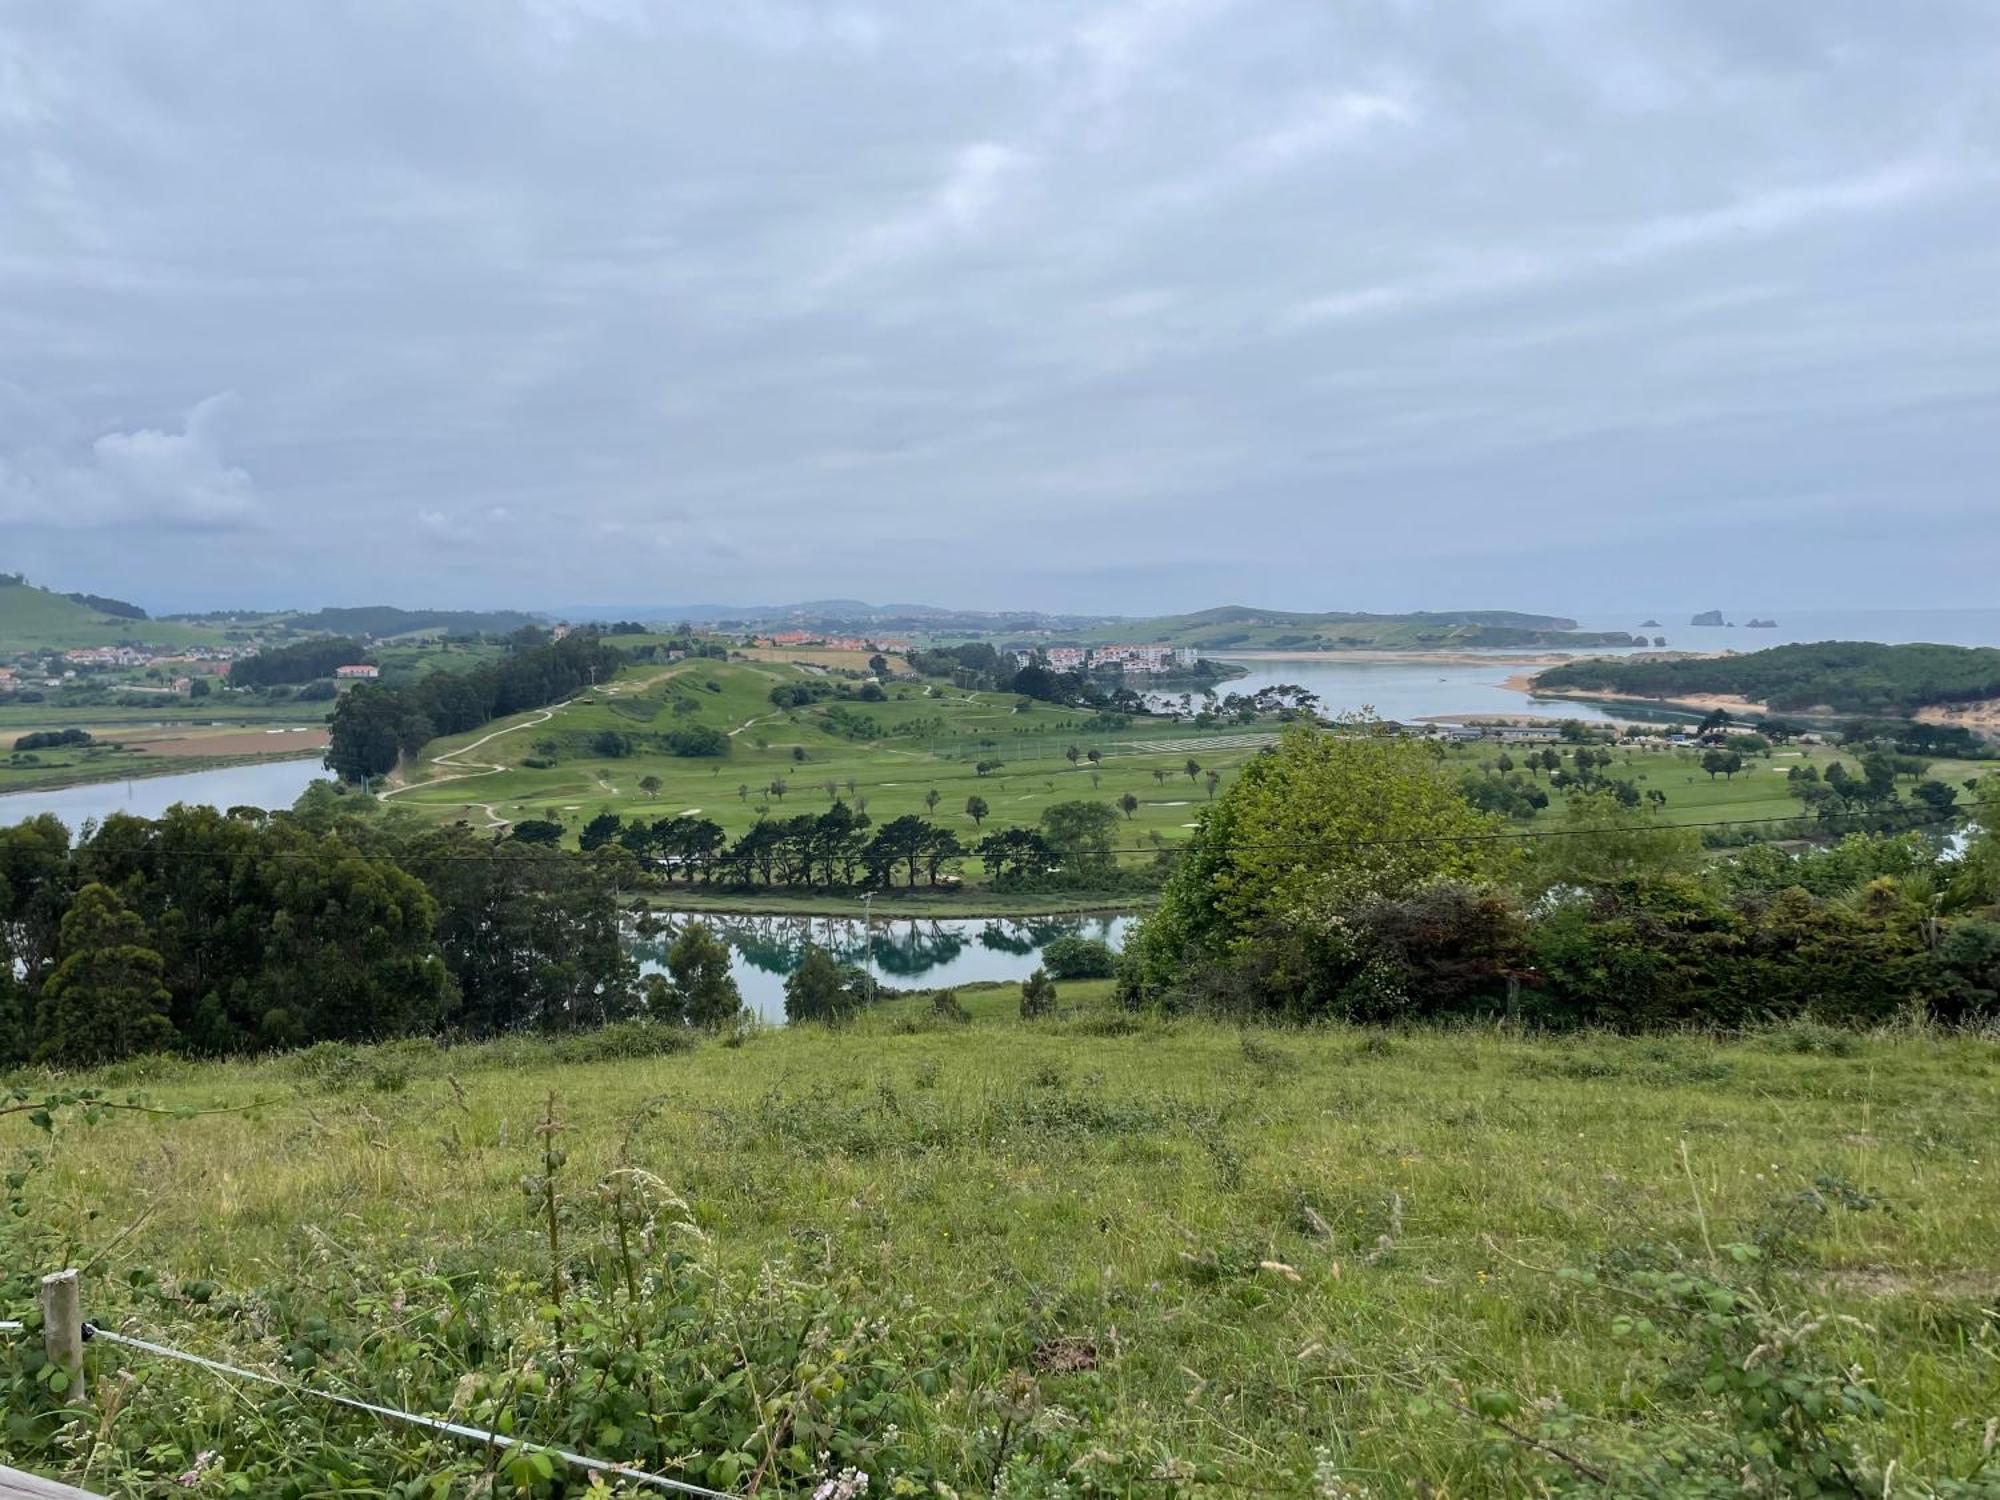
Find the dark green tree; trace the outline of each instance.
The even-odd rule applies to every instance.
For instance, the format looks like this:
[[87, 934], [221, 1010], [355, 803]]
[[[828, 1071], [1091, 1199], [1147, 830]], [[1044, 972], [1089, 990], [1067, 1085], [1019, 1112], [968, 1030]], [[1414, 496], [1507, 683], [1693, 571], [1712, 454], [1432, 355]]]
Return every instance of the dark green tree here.
[[860, 1006], [862, 987], [856, 984], [853, 972], [838, 964], [826, 950], [815, 944], [807, 948], [799, 966], [784, 983], [786, 1018], [794, 1024], [813, 1023], [833, 1025], [851, 1016]]
[[128, 910], [113, 890], [94, 882], [82, 888], [61, 921], [60, 960], [44, 987], [37, 1020], [35, 1060], [69, 1066], [94, 1065], [173, 1045], [177, 1037], [167, 1013], [172, 999], [162, 980], [165, 962], [151, 944], [144, 922]]
[[685, 927], [667, 954], [666, 961], [681, 1015], [689, 1025], [707, 1028], [721, 1027], [734, 1020], [744, 1007], [740, 990], [730, 971], [731, 955], [729, 946], [704, 923], [694, 922]]

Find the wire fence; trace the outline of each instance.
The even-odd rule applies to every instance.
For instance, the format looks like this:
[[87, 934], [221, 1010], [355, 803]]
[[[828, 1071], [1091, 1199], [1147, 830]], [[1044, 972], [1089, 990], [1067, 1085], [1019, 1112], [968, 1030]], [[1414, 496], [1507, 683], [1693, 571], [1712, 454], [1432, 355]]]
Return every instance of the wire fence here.
[[[82, 1347], [97, 1342], [120, 1346], [148, 1356], [175, 1361], [226, 1379], [245, 1381], [280, 1390], [296, 1398], [309, 1398], [487, 1448], [491, 1453], [511, 1452], [540, 1454], [573, 1468], [637, 1486], [710, 1500], [733, 1500], [726, 1492], [621, 1463], [431, 1415], [417, 1413], [293, 1381], [103, 1327], [80, 1317], [76, 1272], [63, 1272], [44, 1279], [45, 1344], [51, 1360], [71, 1375], [73, 1391], [82, 1392]], [[0, 1319], [0, 1332], [23, 1332], [23, 1322]]]

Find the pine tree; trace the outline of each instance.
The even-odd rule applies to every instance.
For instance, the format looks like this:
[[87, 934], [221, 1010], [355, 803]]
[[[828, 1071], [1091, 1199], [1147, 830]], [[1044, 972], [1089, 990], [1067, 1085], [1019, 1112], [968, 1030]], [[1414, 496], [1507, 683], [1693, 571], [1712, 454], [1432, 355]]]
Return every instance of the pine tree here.
[[107, 887], [94, 883], [82, 887], [61, 923], [60, 961], [44, 987], [38, 1019], [36, 1061], [87, 1066], [173, 1045], [177, 1036], [165, 1012], [171, 999], [162, 981], [164, 963], [152, 946], [144, 923]]

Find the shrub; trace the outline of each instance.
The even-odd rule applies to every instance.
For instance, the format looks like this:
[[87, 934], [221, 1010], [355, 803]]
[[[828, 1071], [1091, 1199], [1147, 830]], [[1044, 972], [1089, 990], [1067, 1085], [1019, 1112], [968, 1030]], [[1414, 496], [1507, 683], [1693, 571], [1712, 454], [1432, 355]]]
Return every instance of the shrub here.
[[963, 1024], [971, 1021], [971, 1016], [960, 1001], [956, 991], [951, 988], [937, 991], [932, 997], [931, 1014], [934, 1018], [953, 1024]]
[[1103, 941], [1070, 935], [1057, 938], [1042, 949], [1043, 966], [1052, 978], [1065, 980], [1080, 980], [1110, 978], [1115, 972], [1116, 958], [1111, 948]]
[[1021, 992], [1020, 1013], [1023, 1020], [1048, 1017], [1054, 1013], [1058, 996], [1056, 988], [1045, 969], [1038, 967], [1024, 983]]

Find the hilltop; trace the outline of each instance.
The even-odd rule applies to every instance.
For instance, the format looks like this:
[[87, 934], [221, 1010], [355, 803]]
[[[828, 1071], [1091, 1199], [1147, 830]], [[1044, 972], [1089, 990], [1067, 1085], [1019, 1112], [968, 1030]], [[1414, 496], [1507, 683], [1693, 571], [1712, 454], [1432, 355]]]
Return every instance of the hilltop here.
[[62, 649], [123, 644], [184, 645], [219, 641], [221, 633], [181, 622], [153, 620], [135, 605], [91, 594], [65, 594], [38, 586], [16, 575], [0, 575], [0, 649]]
[[1428, 611], [1394, 614], [1343, 611], [1292, 612], [1233, 605], [1182, 615], [1120, 621], [1085, 635], [1088, 642], [1141, 639], [1210, 650], [1258, 650], [1429, 649], [1463, 647], [1582, 647], [1644, 645], [1644, 639], [1621, 632], [1585, 632], [1567, 617], [1498, 610]]
[[2000, 702], [2000, 649], [1927, 644], [1888, 645], [1871, 642], [1824, 642], [1780, 646], [1746, 654], [1703, 657], [1604, 659], [1568, 663], [1543, 672], [1534, 679], [1537, 691], [1684, 701], [1704, 697], [1725, 697], [1783, 712], [1912, 715], [1931, 710], [1967, 711]]

